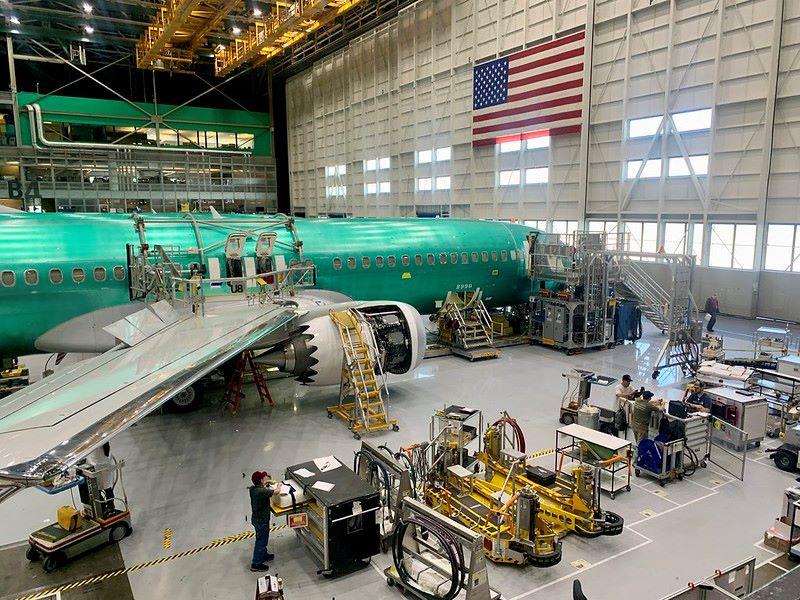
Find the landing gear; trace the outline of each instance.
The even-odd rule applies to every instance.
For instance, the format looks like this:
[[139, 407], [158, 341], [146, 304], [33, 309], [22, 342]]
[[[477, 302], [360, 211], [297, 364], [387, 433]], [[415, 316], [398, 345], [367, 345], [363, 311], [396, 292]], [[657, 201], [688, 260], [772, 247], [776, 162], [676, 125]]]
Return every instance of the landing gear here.
[[203, 386], [198, 381], [175, 395], [168, 403], [169, 408], [172, 412], [179, 413], [187, 413], [196, 410], [199, 406], [202, 400], [204, 392]]

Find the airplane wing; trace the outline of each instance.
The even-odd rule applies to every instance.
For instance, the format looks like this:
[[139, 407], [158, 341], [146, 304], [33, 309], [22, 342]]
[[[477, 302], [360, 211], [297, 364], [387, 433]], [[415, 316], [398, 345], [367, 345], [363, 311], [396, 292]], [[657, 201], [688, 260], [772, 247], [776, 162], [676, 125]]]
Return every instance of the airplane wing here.
[[120, 344], [106, 353], [80, 362], [0, 400], [0, 488], [0, 499], [21, 488], [40, 484], [74, 465], [90, 452], [226, 361], [287, 326], [298, 314], [293, 308], [228, 301], [206, 302], [204, 315], [176, 311], [167, 302], [159, 302], [108, 326], [106, 330], [120, 340]]

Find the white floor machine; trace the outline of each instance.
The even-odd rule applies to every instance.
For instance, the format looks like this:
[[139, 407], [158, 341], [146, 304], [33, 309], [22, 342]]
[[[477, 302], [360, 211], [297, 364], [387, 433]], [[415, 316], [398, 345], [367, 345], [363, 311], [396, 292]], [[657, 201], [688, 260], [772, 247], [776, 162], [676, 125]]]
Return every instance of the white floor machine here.
[[[103, 467], [77, 466], [74, 477], [62, 485], [39, 488], [51, 495], [78, 486], [83, 509], [78, 510], [72, 506], [61, 507], [58, 511], [58, 521], [30, 534], [26, 557], [31, 561], [41, 560], [44, 571], [49, 572], [75, 558], [106, 544], [118, 542], [132, 533], [131, 519], [121, 474], [124, 461], [118, 461]], [[118, 488], [122, 493], [122, 497], [117, 497], [115, 493]]]

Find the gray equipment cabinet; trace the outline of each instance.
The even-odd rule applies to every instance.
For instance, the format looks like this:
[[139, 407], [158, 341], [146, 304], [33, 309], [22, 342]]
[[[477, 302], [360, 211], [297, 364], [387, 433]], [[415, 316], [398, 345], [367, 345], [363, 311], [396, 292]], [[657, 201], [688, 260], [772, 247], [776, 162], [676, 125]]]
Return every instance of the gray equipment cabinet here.
[[768, 400], [765, 396], [754, 392], [723, 387], [716, 387], [705, 390], [712, 399], [712, 415], [732, 425], [748, 434], [748, 443], [754, 443], [757, 447], [765, 437], [767, 428]]

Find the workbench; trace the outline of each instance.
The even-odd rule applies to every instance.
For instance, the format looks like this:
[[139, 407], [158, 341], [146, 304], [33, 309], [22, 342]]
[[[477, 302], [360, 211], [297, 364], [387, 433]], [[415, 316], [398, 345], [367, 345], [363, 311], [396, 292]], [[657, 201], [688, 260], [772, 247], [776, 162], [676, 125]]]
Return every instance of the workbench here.
[[[617, 437], [576, 424], [571, 424], [556, 429], [555, 458], [555, 469], [558, 474], [562, 473], [563, 464], [565, 460], [574, 461], [595, 467], [601, 470], [600, 487], [613, 499], [618, 492], [631, 490], [632, 450], [632, 443], [626, 439]], [[618, 485], [617, 474], [623, 470], [624, 485]], [[604, 486], [602, 477], [604, 473], [610, 476], [610, 485]]]
[[[378, 492], [361, 479], [339, 459], [331, 457], [339, 466], [323, 472], [313, 460], [288, 467], [285, 472], [285, 480], [295, 480], [302, 487], [307, 499], [301, 503], [283, 508], [271, 501], [271, 512], [277, 516], [286, 516], [288, 524], [322, 567], [318, 573], [328, 576], [334, 576], [350, 569], [380, 552], [380, 536], [379, 517], [380, 501]], [[330, 490], [319, 489], [313, 486], [319, 482], [334, 484]]]

